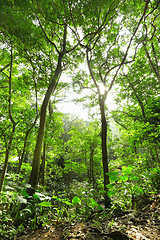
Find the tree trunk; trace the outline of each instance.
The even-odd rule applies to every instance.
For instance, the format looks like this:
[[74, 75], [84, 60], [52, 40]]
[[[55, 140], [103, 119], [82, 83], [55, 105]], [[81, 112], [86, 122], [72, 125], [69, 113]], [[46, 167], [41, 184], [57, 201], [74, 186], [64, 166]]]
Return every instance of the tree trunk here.
[[29, 184], [31, 184], [32, 190], [30, 189], [28, 189], [28, 193], [31, 194], [34, 192], [37, 185], [38, 178], [39, 166], [41, 154], [42, 145], [43, 141], [44, 133], [46, 118], [46, 114], [47, 108], [51, 95], [55, 89], [57, 84], [57, 79], [59, 78], [62, 71], [62, 59], [64, 54], [60, 52], [59, 56], [58, 63], [52, 80], [45, 95], [42, 105], [40, 115], [40, 125], [38, 130], [38, 134], [34, 154], [32, 165], [32, 169], [29, 181]]
[[92, 146], [90, 149], [90, 172], [89, 177], [90, 183], [92, 183], [93, 184], [93, 188], [94, 188], [94, 177], [93, 164], [93, 160], [94, 150]]
[[109, 176], [107, 174], [109, 171], [108, 162], [107, 145], [107, 123], [105, 115], [105, 101], [102, 100], [104, 99], [100, 99], [99, 101], [101, 114], [101, 135], [102, 153], [103, 170], [104, 186], [104, 200], [105, 208], [108, 208], [110, 205], [110, 199], [107, 194], [108, 190], [107, 186], [109, 183]]
[[25, 136], [25, 139], [23, 149], [21, 156], [19, 156], [19, 160], [18, 165], [16, 171], [17, 174], [21, 173], [20, 172], [20, 171], [24, 157], [26, 146], [27, 140]]
[[18, 166], [16, 172], [18, 175], [20, 172], [20, 171], [22, 164], [25, 154], [27, 144], [27, 140], [29, 135], [31, 131], [35, 125], [38, 118], [38, 114], [37, 114], [33, 124], [32, 125], [26, 132], [26, 135], [24, 141], [23, 149], [22, 154], [19, 158], [19, 161]]
[[13, 138], [13, 137], [15, 130], [15, 125], [13, 125], [12, 131], [8, 145], [6, 148], [5, 159], [1, 175], [0, 180], [0, 192], [1, 192], [5, 176], [7, 169], [9, 157], [11, 146]]
[[46, 154], [46, 143], [44, 143], [43, 146], [43, 153], [42, 157], [41, 170], [41, 185], [44, 186], [44, 182], [45, 170]]

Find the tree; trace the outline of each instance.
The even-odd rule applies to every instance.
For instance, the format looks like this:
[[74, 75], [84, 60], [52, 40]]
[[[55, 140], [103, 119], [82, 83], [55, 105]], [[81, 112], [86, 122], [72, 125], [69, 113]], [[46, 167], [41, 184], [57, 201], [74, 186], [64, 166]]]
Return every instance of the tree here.
[[[150, 175], [155, 174], [153, 178], [157, 189], [159, 188], [159, 173], [153, 169], [159, 168], [159, 125], [160, 121], [159, 110], [159, 68], [158, 63], [159, 55], [157, 49], [158, 44], [157, 35], [158, 35], [157, 28], [159, 21], [158, 17], [159, 13], [159, 2], [154, 2], [150, 7], [147, 15], [143, 23], [143, 33], [135, 38], [135, 43], [139, 43], [135, 60], [131, 65], [126, 68], [124, 68], [117, 80], [118, 85], [116, 101], [118, 105], [117, 110], [113, 111], [113, 117], [116, 122], [124, 128], [127, 144], [125, 143], [122, 159], [128, 164], [134, 160], [135, 164], [140, 165], [144, 172], [146, 168]], [[147, 18], [152, 19], [150, 22]]]
[[[84, 46], [86, 49], [86, 56], [88, 67], [89, 72], [95, 88], [95, 90], [98, 96], [98, 102], [100, 110], [101, 120], [101, 132], [102, 154], [103, 169], [104, 179], [104, 198], [105, 206], [108, 207], [110, 203], [110, 199], [107, 195], [107, 186], [109, 183], [109, 177], [107, 174], [109, 170], [108, 166], [107, 145], [107, 122], [106, 117], [105, 102], [107, 98], [108, 94], [112, 87], [120, 70], [124, 65], [132, 63], [135, 59], [136, 49], [134, 54], [129, 56], [130, 59], [126, 60], [129, 54], [129, 49], [131, 48], [133, 40], [137, 33], [141, 23], [146, 15], [147, 10], [149, 2], [148, 0], [142, 9], [140, 10], [141, 16], [138, 22], [134, 26], [134, 30], [130, 36], [129, 35], [130, 39], [125, 51], [120, 50], [120, 45], [122, 49], [123, 41], [120, 37], [120, 29], [126, 32], [126, 27], [122, 20], [121, 26], [118, 17], [121, 18], [121, 14], [125, 5], [120, 5], [116, 2], [112, 2], [108, 7], [108, 11], [106, 24], [103, 30], [100, 34], [95, 40], [91, 38], [89, 42]], [[120, 12], [119, 17], [118, 12]]]

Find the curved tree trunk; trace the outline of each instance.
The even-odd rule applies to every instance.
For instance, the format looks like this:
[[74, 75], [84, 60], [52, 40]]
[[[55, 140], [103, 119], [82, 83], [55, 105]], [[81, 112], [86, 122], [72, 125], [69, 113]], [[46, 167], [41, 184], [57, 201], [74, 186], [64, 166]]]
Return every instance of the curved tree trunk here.
[[47, 108], [51, 95], [55, 89], [57, 84], [57, 81], [61, 74], [62, 70], [62, 60], [64, 53], [60, 53], [59, 56], [58, 62], [54, 75], [46, 93], [42, 104], [40, 115], [40, 127], [39, 125], [37, 140], [35, 149], [34, 154], [32, 165], [32, 169], [29, 181], [29, 184], [31, 184], [32, 190], [28, 189], [29, 194], [31, 194], [34, 192], [37, 185], [39, 168], [40, 159], [41, 155], [42, 145], [43, 141], [44, 133], [46, 118], [46, 114]]

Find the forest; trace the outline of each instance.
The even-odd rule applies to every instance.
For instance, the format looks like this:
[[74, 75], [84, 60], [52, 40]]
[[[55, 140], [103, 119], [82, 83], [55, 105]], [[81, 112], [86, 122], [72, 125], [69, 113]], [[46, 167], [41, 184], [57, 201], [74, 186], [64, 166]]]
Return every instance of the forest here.
[[[27, 0], [0, 0], [0, 7], [0, 239], [62, 239], [111, 240], [140, 239], [151, 240], [160, 239], [160, 0]], [[64, 107], [68, 95], [73, 95], [73, 101], [78, 106], [82, 106], [88, 113], [88, 120], [84, 119], [82, 114], [65, 113], [58, 108], [60, 102]]]

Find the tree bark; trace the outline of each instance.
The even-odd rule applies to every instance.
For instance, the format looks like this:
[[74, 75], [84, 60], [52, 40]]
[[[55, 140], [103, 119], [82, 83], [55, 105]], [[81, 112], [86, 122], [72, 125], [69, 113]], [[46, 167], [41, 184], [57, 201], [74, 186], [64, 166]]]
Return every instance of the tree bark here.
[[101, 99], [99, 99], [100, 110], [101, 114], [101, 135], [102, 153], [103, 170], [104, 186], [104, 200], [105, 208], [107, 208], [109, 207], [111, 202], [110, 199], [107, 194], [108, 191], [107, 184], [109, 184], [109, 176], [106, 174], [109, 172], [108, 161], [107, 143], [107, 123], [105, 115], [105, 99], [104, 101], [102, 97]]
[[94, 186], [94, 178], [93, 165], [93, 157], [94, 151], [93, 147], [90, 147], [90, 166], [89, 175], [89, 179], [90, 183], [93, 183], [93, 188]]
[[44, 181], [45, 173], [45, 169], [46, 155], [46, 143], [44, 143], [43, 146], [43, 153], [42, 157], [41, 170], [41, 185], [44, 186]]

